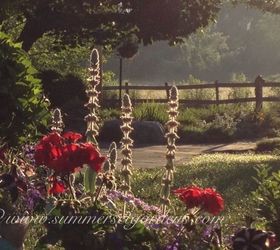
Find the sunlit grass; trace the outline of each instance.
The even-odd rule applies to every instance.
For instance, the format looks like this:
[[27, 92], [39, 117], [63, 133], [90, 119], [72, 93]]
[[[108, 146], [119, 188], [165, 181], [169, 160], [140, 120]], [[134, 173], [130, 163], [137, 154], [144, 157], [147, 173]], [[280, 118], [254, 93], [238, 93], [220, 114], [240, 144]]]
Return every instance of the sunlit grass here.
[[[230, 154], [206, 154], [194, 158], [189, 162], [182, 166], [178, 166], [175, 175], [174, 188], [193, 184], [205, 187], [214, 187], [223, 195], [225, 202], [225, 210], [222, 215], [225, 216], [225, 224], [237, 224], [241, 225], [244, 221], [245, 215], [254, 215], [256, 211], [252, 199], [251, 192], [255, 190], [257, 186], [253, 178], [256, 177], [255, 167], [270, 167], [275, 170], [280, 169], [280, 157], [272, 155], [264, 155], [244, 154], [240, 155]], [[159, 198], [158, 196], [160, 188], [161, 171], [157, 169], [137, 170], [134, 176], [133, 190], [135, 194], [150, 202], [158, 202]]]

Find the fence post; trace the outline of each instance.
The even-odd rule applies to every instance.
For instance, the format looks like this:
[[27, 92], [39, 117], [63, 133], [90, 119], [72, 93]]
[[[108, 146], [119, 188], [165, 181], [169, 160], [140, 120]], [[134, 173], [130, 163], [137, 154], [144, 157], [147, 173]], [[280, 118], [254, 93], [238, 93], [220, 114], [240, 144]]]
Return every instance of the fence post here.
[[122, 57], [120, 57], [119, 66], [120, 66], [119, 71], [119, 107], [121, 107], [122, 103], [122, 83], [123, 79], [121, 78], [123, 78], [122, 73], [123, 75], [123, 62]]
[[263, 86], [265, 82], [266, 81], [262, 78], [263, 77], [259, 75], [256, 79], [255, 82], [255, 87], [256, 85], [255, 89], [256, 105], [255, 111], [257, 112], [261, 111], [263, 104]]
[[166, 91], [167, 103], [169, 99], [169, 87], [167, 82], [165, 82], [165, 87]]
[[218, 80], [215, 81], [215, 86], [216, 100], [216, 104], [219, 105], [219, 91]]
[[129, 89], [128, 84], [129, 86], [128, 82], [125, 82], [125, 93], [129, 95]]

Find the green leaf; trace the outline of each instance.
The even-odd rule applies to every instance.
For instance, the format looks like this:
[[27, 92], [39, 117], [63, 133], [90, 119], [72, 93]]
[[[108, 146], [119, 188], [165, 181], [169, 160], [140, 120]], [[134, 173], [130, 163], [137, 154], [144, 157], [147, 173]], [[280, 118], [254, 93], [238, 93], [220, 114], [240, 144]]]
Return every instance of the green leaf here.
[[84, 175], [84, 186], [86, 191], [91, 193], [92, 195], [95, 191], [95, 186], [97, 174], [97, 172], [93, 170], [93, 169], [88, 166], [87, 165]]

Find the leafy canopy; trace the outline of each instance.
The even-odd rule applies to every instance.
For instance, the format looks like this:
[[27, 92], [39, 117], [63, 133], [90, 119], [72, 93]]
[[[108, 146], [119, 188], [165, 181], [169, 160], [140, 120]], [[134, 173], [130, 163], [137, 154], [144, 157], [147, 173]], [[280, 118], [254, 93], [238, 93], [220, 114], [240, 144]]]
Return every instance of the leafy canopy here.
[[51, 32], [62, 39], [65, 44], [72, 44], [81, 43], [87, 40], [92, 39], [95, 44], [105, 45], [109, 45], [113, 47], [120, 47], [119, 51], [130, 56], [138, 49], [134, 44], [142, 43], [146, 45], [159, 40], [166, 40], [172, 43], [180, 42], [185, 37], [194, 32], [201, 27], [207, 26], [209, 21], [213, 21], [219, 9], [222, 0], [207, 0], [203, 1], [191, 0], [143, 0], [139, 1], [131, 0], [85, 0], [81, 1], [73, 0], [2, 0], [0, 3], [0, 14], [2, 21], [6, 18], [16, 14], [20, 19], [24, 20], [24, 26], [18, 40], [23, 42], [23, 49], [29, 50], [35, 41], [46, 33]]

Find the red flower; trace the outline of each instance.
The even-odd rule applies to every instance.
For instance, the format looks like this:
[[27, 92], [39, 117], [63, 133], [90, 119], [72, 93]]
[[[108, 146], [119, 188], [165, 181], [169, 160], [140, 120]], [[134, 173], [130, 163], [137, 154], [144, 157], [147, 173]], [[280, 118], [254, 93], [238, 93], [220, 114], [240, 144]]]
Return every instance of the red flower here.
[[69, 131], [63, 134], [63, 138], [64, 138], [68, 140], [70, 141], [68, 142], [76, 142], [82, 138], [82, 135], [78, 133], [74, 133], [74, 132]]
[[174, 191], [174, 192], [179, 198], [182, 202], [184, 202], [187, 207], [187, 208], [191, 209], [192, 208], [197, 207], [201, 204], [202, 200], [202, 195], [203, 189], [200, 188], [195, 186], [190, 187], [182, 188], [181, 188]]
[[185, 203], [186, 207], [189, 209], [196, 207], [199, 207], [205, 211], [214, 215], [216, 215], [220, 213], [224, 208], [224, 201], [220, 194], [213, 189], [211, 188], [202, 189], [198, 187], [194, 186], [190, 187], [180, 188], [174, 191], [175, 195], [177, 195], [181, 201]]
[[43, 137], [40, 142], [36, 145], [35, 150], [35, 156], [34, 154], [36, 164], [39, 165], [44, 165], [49, 166], [52, 161], [57, 158], [58, 158], [58, 155], [61, 155], [61, 149], [63, 141], [59, 134], [57, 133], [52, 133], [48, 135]]
[[219, 214], [224, 208], [224, 201], [220, 194], [213, 189], [211, 188], [206, 188], [203, 193], [203, 203], [202, 208], [209, 213], [215, 215]]
[[52, 186], [48, 191], [49, 194], [55, 195], [65, 192], [65, 187], [63, 183], [64, 182], [59, 181], [55, 179], [54, 178], [52, 185]]
[[61, 173], [65, 174], [69, 173], [74, 172], [78, 169], [83, 167], [84, 164], [87, 164], [93, 169], [97, 172], [100, 171], [101, 167], [105, 160], [105, 157], [102, 157], [100, 153], [94, 145], [90, 143], [76, 143], [82, 136], [79, 134], [71, 132], [68, 132], [62, 136], [57, 133], [52, 133], [44, 137], [35, 148], [35, 160], [37, 165], [45, 165], [57, 173]]
[[101, 156], [100, 152], [96, 150], [95, 146], [89, 143], [85, 143], [83, 144], [82, 144], [84, 156], [85, 157], [84, 160], [91, 168], [97, 172], [99, 172], [101, 169], [102, 165], [106, 159], [105, 157]]

